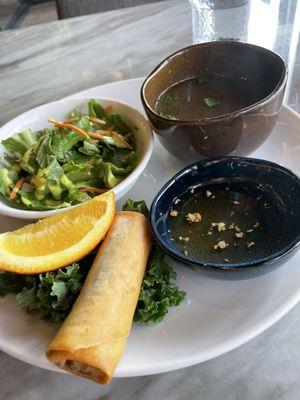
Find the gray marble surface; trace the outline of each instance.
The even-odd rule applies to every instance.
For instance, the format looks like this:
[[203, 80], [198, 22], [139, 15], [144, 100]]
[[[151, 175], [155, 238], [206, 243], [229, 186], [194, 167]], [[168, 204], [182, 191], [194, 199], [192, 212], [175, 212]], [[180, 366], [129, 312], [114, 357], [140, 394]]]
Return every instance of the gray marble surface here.
[[[93, 86], [116, 80], [145, 76], [163, 58], [174, 51], [191, 43], [191, 14], [188, 2], [183, 0], [164, 2], [101, 14], [51, 23], [33, 27], [0, 33], [0, 123], [4, 123], [16, 115], [33, 107]], [[76, 399], [145, 400], [163, 399], [240, 400], [300, 400], [300, 321], [298, 317], [300, 310], [299, 304], [277, 324], [247, 344], [218, 358], [202, 364], [174, 372], [154, 376], [113, 380], [109, 386], [102, 387], [76, 377], [45, 371], [25, 364], [0, 352], [0, 400]], [[274, 49], [287, 60], [290, 71], [285, 101], [295, 110], [300, 111], [300, 49], [299, 41], [300, 2], [295, 0], [252, 0], [250, 18], [247, 28], [249, 41]]]

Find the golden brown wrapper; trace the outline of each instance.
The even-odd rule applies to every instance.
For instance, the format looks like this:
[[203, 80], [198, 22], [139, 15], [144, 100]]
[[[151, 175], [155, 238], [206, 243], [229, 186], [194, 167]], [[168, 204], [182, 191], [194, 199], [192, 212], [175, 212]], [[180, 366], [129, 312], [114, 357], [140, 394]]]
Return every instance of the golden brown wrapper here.
[[96, 257], [79, 296], [70, 313], [57, 334], [46, 350], [46, 355], [51, 362], [72, 373], [104, 384], [110, 381], [123, 353], [130, 330], [149, 254], [151, 249], [152, 241], [148, 220], [140, 213], [126, 211], [117, 213], [106, 237]]

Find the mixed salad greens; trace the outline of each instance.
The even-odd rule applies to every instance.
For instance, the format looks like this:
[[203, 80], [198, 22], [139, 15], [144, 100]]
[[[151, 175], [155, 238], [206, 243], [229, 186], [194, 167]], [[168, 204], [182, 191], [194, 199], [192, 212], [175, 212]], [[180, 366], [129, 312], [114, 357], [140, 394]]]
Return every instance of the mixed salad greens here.
[[1, 161], [2, 167], [0, 171], [0, 192], [4, 197], [17, 205], [22, 205], [35, 210], [44, 210], [57, 209], [81, 203], [100, 193], [105, 192], [119, 183], [136, 167], [137, 157], [132, 129], [126, 124], [118, 113], [114, 112], [113, 105], [104, 110], [96, 100], [92, 99], [88, 103], [88, 114], [84, 114], [79, 110], [74, 110], [67, 121], [61, 122], [49, 119], [49, 121], [54, 127], [35, 132], [29, 130], [15, 134], [11, 137], [1, 142], [7, 151]]
[[[8, 272], [4, 272], [0, 274], [0, 296], [4, 296], [10, 293], [17, 293], [17, 306], [25, 308], [29, 312], [36, 311], [40, 312], [42, 318], [51, 322], [57, 322], [65, 320], [79, 294], [87, 275], [97, 250], [95, 250], [78, 263], [60, 269], [56, 271], [35, 275], [21, 275]], [[185, 298], [186, 294], [176, 286], [173, 282], [176, 278], [176, 274], [172, 267], [166, 263], [163, 251], [158, 246], [153, 245], [147, 266], [134, 316], [134, 321], [140, 321], [147, 324], [152, 325], [162, 320], [168, 312], [169, 307], [178, 306]], [[147, 216], [149, 215], [149, 211], [144, 201], [133, 201], [128, 199], [124, 205], [122, 210], [141, 212]]]

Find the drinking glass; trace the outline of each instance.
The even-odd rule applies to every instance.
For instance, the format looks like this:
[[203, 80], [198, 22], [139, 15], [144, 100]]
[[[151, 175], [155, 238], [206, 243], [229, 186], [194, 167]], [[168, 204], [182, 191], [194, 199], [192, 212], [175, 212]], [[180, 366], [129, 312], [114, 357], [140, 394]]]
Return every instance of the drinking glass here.
[[247, 41], [247, 29], [250, 10], [250, 0], [189, 0], [192, 8], [193, 28], [193, 43], [198, 43], [219, 40], [228, 40]]

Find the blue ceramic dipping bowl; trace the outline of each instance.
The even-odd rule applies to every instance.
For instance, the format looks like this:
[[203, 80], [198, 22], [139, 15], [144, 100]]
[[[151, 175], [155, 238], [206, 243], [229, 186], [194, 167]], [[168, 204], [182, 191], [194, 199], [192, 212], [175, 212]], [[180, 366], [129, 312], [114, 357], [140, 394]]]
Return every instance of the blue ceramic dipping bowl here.
[[[186, 167], [169, 180], [156, 196], [153, 201], [150, 212], [151, 228], [155, 239], [165, 252], [180, 262], [205, 271], [211, 271], [225, 279], [244, 279], [268, 272], [286, 262], [297, 250], [300, 243], [300, 179], [288, 169], [274, 163], [263, 160], [239, 157], [224, 157], [222, 158], [198, 161]], [[228, 258], [220, 259], [220, 255], [229, 253], [229, 243], [225, 253], [211, 246], [213, 258], [201, 254], [196, 256], [191, 252], [184, 252], [182, 243], [172, 237], [173, 232], [169, 229], [175, 219], [169, 214], [172, 210], [180, 208], [180, 204], [192, 199], [204, 199], [206, 193], [222, 193], [219, 188], [233, 189], [242, 200], [232, 220], [241, 227], [249, 209], [251, 214], [252, 201], [246, 200], [253, 198], [261, 202], [260, 211], [263, 223], [255, 244], [250, 239], [241, 246], [241, 242], [235, 236], [238, 231], [222, 232], [212, 228], [216, 242], [221, 239], [223, 234], [230, 234], [237, 242], [235, 250]], [[228, 212], [224, 203], [224, 221], [229, 227]], [[197, 239], [200, 247], [205, 240], [206, 234], [201, 234]], [[255, 234], [254, 229], [249, 229], [249, 239]], [[186, 224], [182, 209], [181, 220]], [[239, 200], [231, 202], [239, 205]], [[207, 225], [214, 221], [206, 221]], [[200, 223], [205, 222], [205, 216]], [[250, 248], [245, 252], [245, 246]], [[240, 253], [239, 248], [244, 249]]]

